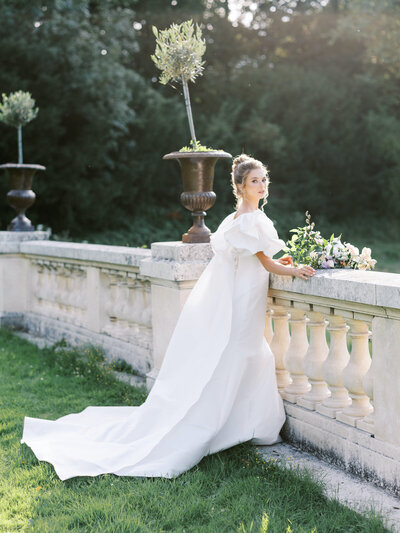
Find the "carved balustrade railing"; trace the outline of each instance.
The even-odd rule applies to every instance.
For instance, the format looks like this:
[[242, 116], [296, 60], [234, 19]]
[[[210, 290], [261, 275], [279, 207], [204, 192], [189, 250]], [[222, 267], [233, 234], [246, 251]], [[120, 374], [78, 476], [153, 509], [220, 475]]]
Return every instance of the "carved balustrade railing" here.
[[400, 496], [400, 275], [375, 272], [332, 271], [319, 273], [310, 281], [271, 276], [265, 334], [275, 358], [277, 384], [285, 405], [287, 417], [283, 435], [290, 441], [385, 487]]
[[275, 358], [278, 388], [287, 406], [293, 405], [367, 433], [375, 438], [400, 447], [400, 397], [398, 384], [400, 376], [400, 275], [365, 272], [336, 271], [331, 273], [319, 273], [311, 280], [306, 282], [273, 276], [269, 292], [265, 334]]
[[277, 294], [271, 297], [267, 321], [272, 324], [267, 326], [266, 330], [272, 330], [271, 347], [275, 357], [278, 388], [283, 399], [289, 402], [338, 420], [350, 425], [373, 433], [373, 379], [369, 341], [372, 335], [370, 329], [373, 316], [366, 315], [363, 320], [348, 318], [348, 312], [333, 308], [319, 305], [317, 312], [313, 305], [284, 300]]

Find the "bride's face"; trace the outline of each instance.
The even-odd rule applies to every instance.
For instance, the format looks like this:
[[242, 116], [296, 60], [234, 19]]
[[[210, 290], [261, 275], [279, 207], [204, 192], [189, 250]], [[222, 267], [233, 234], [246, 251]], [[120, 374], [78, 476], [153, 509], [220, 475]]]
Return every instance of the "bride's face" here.
[[263, 199], [265, 195], [267, 190], [267, 180], [265, 172], [262, 168], [251, 169], [245, 180], [245, 183], [242, 189], [244, 196], [250, 200], [258, 200]]

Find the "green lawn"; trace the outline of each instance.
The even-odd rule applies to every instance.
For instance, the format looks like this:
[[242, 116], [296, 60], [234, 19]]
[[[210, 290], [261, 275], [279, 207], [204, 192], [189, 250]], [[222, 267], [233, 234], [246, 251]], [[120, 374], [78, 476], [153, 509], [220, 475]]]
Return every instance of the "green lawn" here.
[[130, 478], [105, 475], [94, 478], [76, 478], [61, 482], [48, 463], [39, 463], [28, 447], [20, 444], [24, 415], [53, 419], [71, 412], [79, 411], [90, 405], [138, 405], [145, 399], [145, 390], [127, 386], [115, 380], [109, 369], [99, 366], [97, 352], [87, 351], [83, 354], [51, 349], [42, 350], [4, 330], [0, 330], [0, 532], [28, 531], [56, 533], [67, 531], [80, 532], [181, 532], [271, 532], [358, 533], [365, 532], [376, 533], [387, 531], [377, 516], [364, 517], [324, 497], [321, 486], [312, 481], [308, 474], [290, 471], [272, 462], [264, 462], [250, 445], [242, 445], [206, 458], [190, 471], [173, 480]]

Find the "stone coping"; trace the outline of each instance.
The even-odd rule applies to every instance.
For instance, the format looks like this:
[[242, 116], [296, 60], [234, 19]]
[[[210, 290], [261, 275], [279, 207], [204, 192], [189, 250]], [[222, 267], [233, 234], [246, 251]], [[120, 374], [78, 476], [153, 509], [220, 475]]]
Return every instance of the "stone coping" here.
[[197, 244], [183, 243], [180, 241], [174, 241], [170, 242], [156, 242], [151, 244], [152, 260], [166, 260], [180, 262], [199, 262], [203, 261], [208, 263], [213, 258], [213, 252], [210, 243], [195, 243]]
[[149, 257], [152, 253], [149, 249], [107, 245], [53, 241], [37, 241], [35, 242], [22, 242], [20, 245], [20, 252], [24, 254], [36, 255], [52, 257], [63, 259], [71, 259], [85, 261], [91, 261], [101, 263], [114, 264], [139, 267], [140, 261], [145, 258]]
[[[15, 232], [0, 232], [0, 254], [15, 254], [20, 253], [58, 258], [128, 266], [139, 267], [141, 274], [150, 277], [174, 281], [197, 280], [213, 255], [210, 243], [188, 244], [177, 241], [152, 243], [151, 249], [57, 241], [35, 240], [15, 242], [9, 241], [5, 238], [1, 242], [1, 234]], [[307, 281], [288, 276], [270, 275], [270, 288], [277, 290], [365, 304], [370, 305], [400, 309], [400, 274], [342, 269], [318, 270], [315, 276]], [[24, 232], [29, 234], [42, 233], [35, 238], [46, 238], [46, 232]]]
[[360, 303], [370, 305], [400, 309], [400, 274], [382, 272], [364, 271], [349, 269], [333, 269], [331, 270], [318, 270], [313, 278], [306, 280], [273, 274], [270, 277], [270, 288], [283, 291]]
[[0, 253], [3, 252], [4, 243], [19, 243], [23, 241], [27, 241], [48, 240], [50, 236], [50, 232], [46, 231], [0, 231]]

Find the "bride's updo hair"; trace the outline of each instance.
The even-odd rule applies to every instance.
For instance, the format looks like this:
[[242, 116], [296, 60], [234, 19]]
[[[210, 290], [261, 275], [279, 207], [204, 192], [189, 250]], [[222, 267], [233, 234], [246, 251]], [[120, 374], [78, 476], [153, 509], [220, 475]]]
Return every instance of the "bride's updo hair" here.
[[231, 173], [233, 193], [236, 199], [236, 203], [235, 207], [237, 210], [243, 198], [241, 192], [237, 186], [239, 185], [244, 186], [247, 177], [251, 170], [259, 168], [264, 171], [267, 179], [266, 186], [266, 191], [261, 208], [262, 209], [267, 202], [269, 179], [268, 169], [262, 162], [251, 157], [245, 154], [242, 154], [234, 158], [232, 166], [232, 173]]

